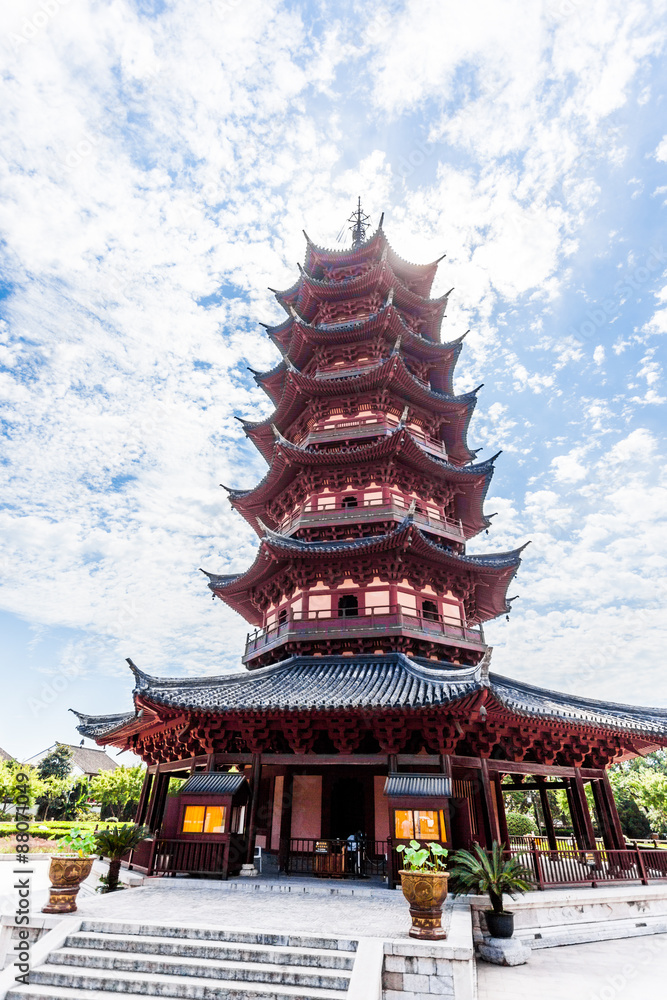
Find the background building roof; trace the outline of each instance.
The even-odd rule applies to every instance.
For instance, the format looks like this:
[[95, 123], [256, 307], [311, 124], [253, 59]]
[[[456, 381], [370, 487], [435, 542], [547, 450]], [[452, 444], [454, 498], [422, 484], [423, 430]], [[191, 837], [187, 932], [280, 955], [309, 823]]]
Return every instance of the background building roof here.
[[[68, 744], [60, 744], [70, 748], [73, 752], [71, 763], [73, 770], [78, 770], [87, 775], [96, 776], [100, 770], [104, 771], [115, 770], [119, 765], [103, 749], [82, 747]], [[55, 748], [56, 744], [55, 744], [29, 758], [25, 762], [36, 766], [46, 755]]]

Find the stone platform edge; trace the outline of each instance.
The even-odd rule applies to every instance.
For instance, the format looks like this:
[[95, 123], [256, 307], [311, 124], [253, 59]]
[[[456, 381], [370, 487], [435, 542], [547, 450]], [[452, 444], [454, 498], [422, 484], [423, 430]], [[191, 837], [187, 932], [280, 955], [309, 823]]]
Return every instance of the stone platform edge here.
[[431, 942], [410, 938], [392, 939], [384, 942], [383, 1000], [435, 1000], [436, 996], [443, 1000], [475, 1000], [477, 994], [475, 952], [473, 937], [471, 909], [467, 898], [458, 898], [453, 903], [447, 938], [443, 941]]
[[[535, 891], [513, 901], [506, 901], [507, 908], [515, 914], [515, 937], [533, 949], [537, 949], [657, 934], [667, 932], [667, 884], [645, 886], [639, 885], [618, 885]], [[468, 897], [471, 907], [473, 934], [476, 947], [489, 937], [482, 911], [489, 908], [489, 901], [485, 896]]]

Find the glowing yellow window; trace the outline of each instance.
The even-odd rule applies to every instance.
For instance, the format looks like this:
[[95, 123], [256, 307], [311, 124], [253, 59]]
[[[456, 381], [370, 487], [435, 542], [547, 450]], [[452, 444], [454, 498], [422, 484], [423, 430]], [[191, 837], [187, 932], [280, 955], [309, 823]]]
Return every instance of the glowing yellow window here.
[[207, 806], [203, 832], [206, 833], [224, 833], [225, 811], [225, 807], [219, 806]]
[[395, 838], [401, 840], [408, 840], [414, 838], [414, 827], [412, 811], [406, 810], [395, 810]]
[[414, 811], [414, 823], [416, 835], [416, 839], [427, 838], [431, 840], [435, 839], [439, 839], [438, 816], [436, 811], [420, 811]]
[[185, 811], [182, 830], [183, 833], [196, 833], [201, 832], [203, 828], [206, 810], [204, 806], [186, 806]]

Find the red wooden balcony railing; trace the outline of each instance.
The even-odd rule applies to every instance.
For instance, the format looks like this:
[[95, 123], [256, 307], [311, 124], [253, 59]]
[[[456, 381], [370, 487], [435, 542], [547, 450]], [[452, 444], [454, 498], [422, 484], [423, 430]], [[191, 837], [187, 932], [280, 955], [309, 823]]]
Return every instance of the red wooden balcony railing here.
[[[343, 524], [366, 523], [392, 517], [398, 520], [404, 518], [409, 508], [409, 502], [398, 496], [392, 496], [391, 500], [383, 499], [359, 501], [356, 507], [344, 507], [339, 503], [326, 508], [310, 511], [302, 509], [286, 518], [279, 524], [279, 530], [284, 534], [291, 534], [301, 528], [316, 527], [327, 524]], [[415, 510], [413, 516], [415, 523], [436, 534], [463, 541], [465, 537], [462, 522], [439, 515]]]
[[411, 612], [397, 606], [380, 606], [355, 615], [350, 614], [338, 616], [336, 612], [326, 611], [292, 612], [282, 621], [248, 634], [243, 662], [275, 646], [291, 640], [313, 640], [334, 638], [341, 636], [348, 638], [382, 635], [408, 634], [431, 640], [441, 641], [454, 640], [455, 644], [477, 649], [485, 646], [482, 627], [468, 627], [456, 622], [445, 621], [441, 616]]
[[[385, 436], [396, 430], [399, 423], [376, 417], [368, 417], [355, 420], [336, 421], [309, 431], [295, 439], [295, 443], [305, 446], [330, 442], [355, 440], [367, 437]], [[442, 459], [447, 460], [447, 451], [444, 442], [433, 437], [420, 430], [410, 427], [409, 432], [419, 443], [425, 449]]]
[[127, 862], [129, 867], [150, 875], [173, 875], [178, 874], [207, 875], [224, 879], [238, 871], [245, 858], [245, 841], [241, 836], [227, 835], [222, 838], [215, 838], [210, 835], [197, 836], [188, 835], [183, 837], [158, 837], [144, 840], [128, 855]]

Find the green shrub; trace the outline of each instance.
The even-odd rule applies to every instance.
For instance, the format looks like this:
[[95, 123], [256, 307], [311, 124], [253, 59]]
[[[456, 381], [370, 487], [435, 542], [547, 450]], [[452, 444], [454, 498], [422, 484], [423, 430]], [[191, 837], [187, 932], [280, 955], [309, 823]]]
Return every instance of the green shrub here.
[[[30, 831], [31, 837], [47, 840], [56, 840], [75, 827], [88, 831], [93, 831], [99, 824], [99, 818], [94, 821], [81, 822], [71, 821], [44, 821], [33, 820], [30, 824]], [[10, 822], [0, 822], [0, 838], [15, 836], [18, 832], [15, 821]]]
[[529, 834], [537, 833], [537, 827], [533, 819], [528, 815], [516, 812], [508, 812], [506, 815], [508, 834], [511, 836], [525, 836]]

